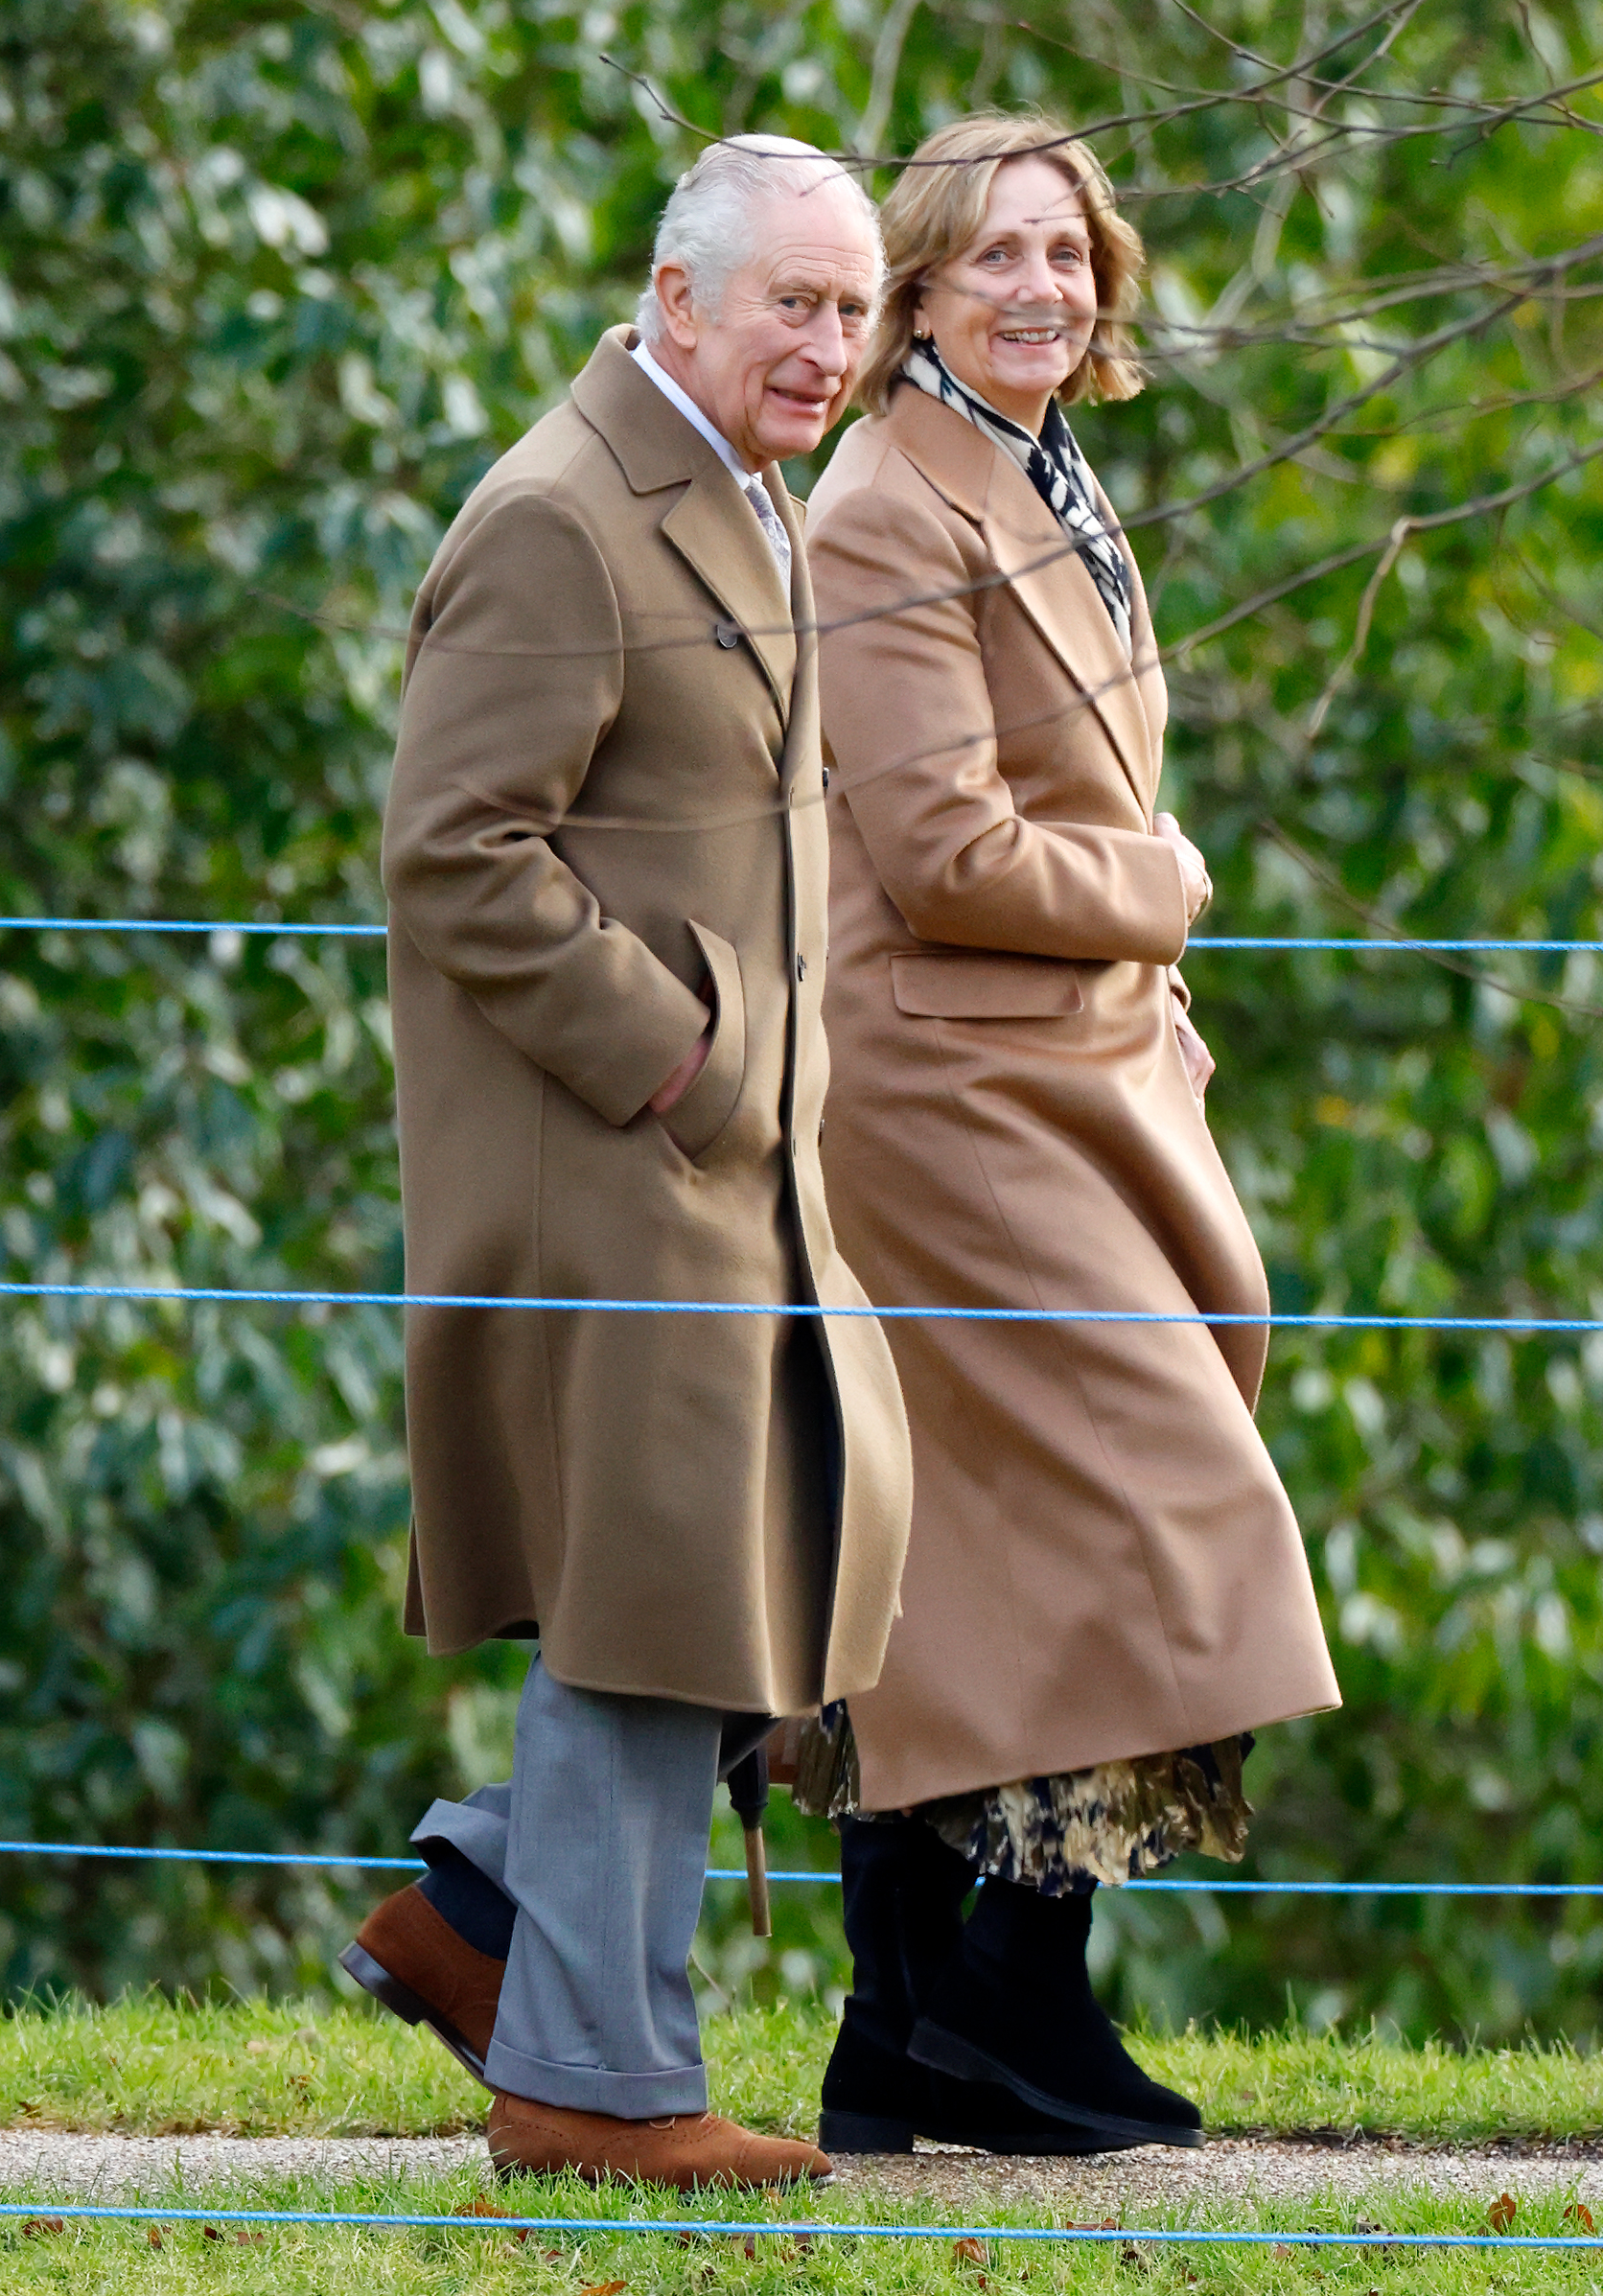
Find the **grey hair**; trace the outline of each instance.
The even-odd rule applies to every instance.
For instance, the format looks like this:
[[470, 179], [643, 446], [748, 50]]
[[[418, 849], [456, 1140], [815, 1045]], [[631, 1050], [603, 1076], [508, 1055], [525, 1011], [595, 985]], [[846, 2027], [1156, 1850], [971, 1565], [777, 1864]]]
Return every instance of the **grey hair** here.
[[761, 202], [779, 194], [802, 195], [834, 176], [847, 182], [869, 224], [875, 254], [875, 293], [884, 266], [876, 208], [855, 176], [810, 144], [777, 135], [751, 134], [730, 138], [711, 145], [678, 180], [661, 218], [652, 253], [653, 281], [641, 294], [637, 314], [638, 330], [648, 344], [662, 340], [666, 327], [653, 279], [658, 267], [668, 261], [681, 265], [691, 282], [697, 303], [715, 317], [732, 276], [757, 252], [754, 216]]

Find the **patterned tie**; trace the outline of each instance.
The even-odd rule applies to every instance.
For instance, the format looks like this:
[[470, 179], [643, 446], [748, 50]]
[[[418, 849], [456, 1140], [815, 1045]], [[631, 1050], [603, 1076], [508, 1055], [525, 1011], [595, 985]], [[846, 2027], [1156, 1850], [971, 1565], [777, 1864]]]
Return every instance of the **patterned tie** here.
[[792, 561], [789, 538], [767, 491], [758, 476], [750, 474], [743, 481], [743, 489], [765, 534], [778, 563], [783, 588], [788, 598], [790, 592]]

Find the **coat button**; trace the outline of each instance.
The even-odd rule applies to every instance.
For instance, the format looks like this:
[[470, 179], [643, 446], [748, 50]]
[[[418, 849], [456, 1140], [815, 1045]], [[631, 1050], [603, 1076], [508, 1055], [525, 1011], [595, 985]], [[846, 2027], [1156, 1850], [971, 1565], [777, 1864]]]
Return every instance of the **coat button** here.
[[823, 787], [826, 793], [829, 785], [829, 770], [826, 766], [822, 769], [822, 774]]
[[735, 648], [740, 642], [740, 631], [737, 625], [727, 620], [720, 620], [714, 624], [714, 637], [719, 647], [727, 650]]
[[799, 953], [796, 962], [796, 971], [798, 983], [804, 982], [807, 968], [804, 955]]

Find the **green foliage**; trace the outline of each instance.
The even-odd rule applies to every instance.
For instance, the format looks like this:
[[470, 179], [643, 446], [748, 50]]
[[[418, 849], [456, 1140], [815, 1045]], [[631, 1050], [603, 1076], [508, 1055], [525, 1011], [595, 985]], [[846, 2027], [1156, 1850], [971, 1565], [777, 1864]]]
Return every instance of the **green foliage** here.
[[[1135, 121], [1098, 139], [1152, 252], [1151, 388], [1078, 425], [1135, 536], [1171, 644], [1345, 550], [1372, 546], [1173, 662], [1172, 801], [1211, 856], [1220, 931], [1596, 937], [1603, 667], [1587, 579], [1603, 541], [1599, 464], [1534, 484], [1594, 441], [1597, 264], [1495, 281], [1498, 267], [1563, 254], [1603, 226], [1595, 96], [1500, 122], [1470, 109], [1585, 75], [1603, 47], [1598, 0], [1498, 12], [1430, 0], [1370, 64], [1371, 33], [1318, 67], [1382, 92], [1333, 94], [1297, 76], [1258, 100], [1158, 116], [1196, 86], [1240, 90], [1263, 72], [1220, 35], [1286, 59], [1335, 37], [1326, 13], [1220, 0], [1207, 21], [1078, 0], [1026, 31], [965, 0], [777, 7], [686, 0], [576, 12], [542, 0], [12, 0], [0, 26], [0, 902], [10, 914], [378, 919], [377, 834], [407, 596], [444, 522], [485, 464], [559, 395], [601, 326], [628, 314], [665, 187], [694, 147], [604, 50], [708, 128], [768, 128], [895, 149], [983, 100]], [[395, 1321], [384, 1312], [92, 1308], [12, 1306], [0, 1335], [0, 1823], [4, 1835], [394, 1851], [427, 1796], [489, 1774], [522, 1655], [428, 1662], [395, 1629], [406, 1516]], [[1268, 1731], [1252, 1768], [1262, 1872], [1603, 1881], [1603, 1506], [1597, 1342], [1374, 1334], [1279, 1338], [1263, 1418], [1311, 1539], [1348, 1702], [1340, 1715]], [[400, 1277], [382, 958], [375, 942], [15, 934], [0, 975], [0, 1232], [12, 1279], [389, 1288]], [[1420, 959], [1197, 954], [1188, 971], [1220, 1062], [1213, 1117], [1288, 1310], [1588, 1314], [1603, 1297], [1597, 967], [1591, 959], [1470, 961], [1548, 1002], [1508, 995]], [[1406, 2029], [1591, 2029], [1603, 1933], [1589, 1905], [1143, 1899], [1098, 1917], [1116, 1998], [1163, 2015], [1387, 2014]], [[313, 1983], [347, 1914], [312, 1876], [7, 1861], [0, 1884], [8, 1983]], [[834, 1916], [777, 1891], [783, 1925], [757, 1990], [840, 1979]], [[715, 1908], [703, 1957], [719, 1983], [745, 1977], [737, 1911]], [[1370, 594], [1388, 531], [1530, 486], [1502, 509], [1406, 534]], [[792, 1820], [786, 1862], [824, 1863], [828, 1841]], [[1297, 161], [1225, 191], [1301, 136]]]

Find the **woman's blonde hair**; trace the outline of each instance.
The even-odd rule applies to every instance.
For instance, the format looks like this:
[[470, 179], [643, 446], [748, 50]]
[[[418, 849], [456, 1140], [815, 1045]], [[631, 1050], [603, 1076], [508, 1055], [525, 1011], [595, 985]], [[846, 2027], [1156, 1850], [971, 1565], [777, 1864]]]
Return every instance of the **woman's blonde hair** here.
[[981, 113], [944, 127], [926, 139], [901, 172], [880, 213], [888, 270], [879, 322], [856, 389], [857, 402], [870, 413], [884, 413], [914, 337], [915, 312], [919, 293], [937, 268], [960, 255], [981, 231], [996, 173], [1011, 160], [1035, 154], [1058, 168], [1080, 195], [1088, 226], [1101, 315], [1084, 358], [1057, 393], [1061, 402], [1132, 399], [1146, 379], [1132, 349], [1127, 323], [1135, 313], [1145, 254], [1139, 233], [1117, 213], [1112, 186], [1099, 159], [1051, 116]]

